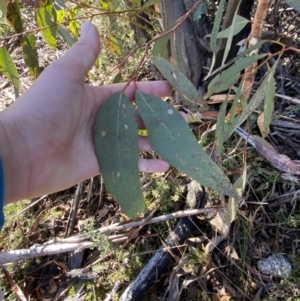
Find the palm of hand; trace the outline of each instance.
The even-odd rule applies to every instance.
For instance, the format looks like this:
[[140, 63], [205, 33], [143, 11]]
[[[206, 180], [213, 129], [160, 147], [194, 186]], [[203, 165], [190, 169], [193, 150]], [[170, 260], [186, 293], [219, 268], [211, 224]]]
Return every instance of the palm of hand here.
[[[14, 139], [21, 141], [22, 147], [15, 151], [13, 160], [17, 168], [27, 171], [27, 180], [23, 180], [26, 192], [26, 197], [32, 197], [64, 189], [99, 173], [99, 169], [93, 145], [93, 129], [96, 116], [101, 104], [114, 93], [123, 89], [126, 84], [121, 84], [99, 87], [95, 87], [84, 84], [84, 77], [94, 62], [99, 52], [99, 37], [96, 28], [92, 27], [63, 57], [49, 66], [40, 76], [33, 86], [7, 112], [14, 129]], [[145, 92], [154, 94], [160, 97], [166, 95], [170, 92], [169, 86], [163, 82], [138, 83], [138, 88]], [[140, 160], [140, 170], [163, 172], [169, 166], [161, 160], [151, 161]], [[136, 85], [132, 84], [124, 91], [131, 100], [134, 95]], [[19, 162], [15, 159], [22, 156], [22, 152], [31, 154], [25, 161]], [[140, 146], [144, 151], [150, 148], [148, 141], [142, 140]]]

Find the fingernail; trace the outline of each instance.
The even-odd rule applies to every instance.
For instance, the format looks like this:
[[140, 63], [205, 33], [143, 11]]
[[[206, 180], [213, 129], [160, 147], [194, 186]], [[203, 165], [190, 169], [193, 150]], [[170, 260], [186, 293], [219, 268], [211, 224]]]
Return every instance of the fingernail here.
[[90, 22], [84, 22], [81, 27], [81, 35], [84, 35], [89, 34], [87, 33], [91, 30], [92, 26]]

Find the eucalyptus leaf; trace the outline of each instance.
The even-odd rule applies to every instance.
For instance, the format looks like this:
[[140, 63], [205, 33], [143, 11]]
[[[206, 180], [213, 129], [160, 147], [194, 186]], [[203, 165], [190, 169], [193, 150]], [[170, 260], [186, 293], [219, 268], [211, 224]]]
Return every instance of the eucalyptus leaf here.
[[116, 199], [125, 214], [132, 218], [136, 218], [138, 214], [144, 212], [144, 200], [140, 185], [138, 162], [139, 153], [138, 144], [138, 130], [134, 115], [134, 111], [130, 102], [122, 92], [117, 92], [110, 97], [101, 107], [97, 116], [95, 125], [94, 136], [95, 148], [100, 170], [102, 174], [107, 189]]
[[237, 197], [235, 190], [227, 178], [220, 169], [201, 147], [181, 115], [174, 107], [158, 98], [140, 91], [136, 91], [136, 102], [141, 116], [146, 126], [150, 142], [155, 152], [165, 160], [178, 169], [187, 174], [202, 185], [212, 188], [223, 194], [228, 195], [233, 197]]
[[264, 103], [264, 113], [263, 126], [266, 133], [270, 132], [269, 131], [269, 127], [271, 122], [274, 109], [274, 99], [276, 90], [275, 81], [274, 77], [272, 77], [269, 82], [268, 91]]
[[225, 48], [222, 60], [222, 65], [224, 64], [226, 60], [229, 53], [231, 47], [234, 34], [234, 30], [236, 25], [237, 13], [239, 9], [241, 1], [239, 3], [233, 17], [232, 24], [230, 27], [229, 34], [227, 39]]
[[293, 8], [299, 13], [300, 13], [300, 1], [298, 0], [285, 0], [286, 3]]
[[19, 93], [20, 84], [18, 76], [17, 68], [10, 55], [4, 46], [0, 47], [0, 73], [3, 73], [12, 83], [14, 87], [14, 90], [16, 98], [18, 97]]
[[[23, 28], [23, 23], [21, 15], [20, 6], [18, 1], [12, 1], [14, 2], [9, 2], [7, 5], [7, 13], [6, 15], [7, 19], [9, 22], [13, 27], [17, 33], [21, 33], [24, 31]], [[21, 37], [19, 37], [19, 42], [21, 39]]]
[[54, 3], [54, 7], [57, 11], [66, 9], [67, 7], [64, 1], [65, 0], [55, 0]]
[[76, 39], [73, 38], [68, 30], [66, 30], [63, 26], [59, 25], [58, 26], [58, 32], [59, 34], [68, 45], [71, 46], [76, 42]]
[[37, 23], [39, 27], [45, 29], [42, 29], [42, 33], [45, 40], [52, 49], [55, 50], [56, 48], [56, 41], [57, 27], [55, 22], [54, 21], [56, 18], [54, 9], [52, 4], [51, 4], [44, 7], [41, 7], [36, 10], [36, 17]]
[[216, 127], [216, 152], [219, 157], [221, 153], [223, 148], [224, 136], [224, 129], [226, 125], [225, 121], [227, 104], [228, 104], [228, 95], [230, 94], [227, 94], [226, 98], [221, 107], [218, 115]]
[[[234, 28], [233, 33], [233, 35], [235, 35], [239, 33], [247, 24], [249, 21], [249, 20], [239, 15], [237, 15], [236, 18], [236, 22], [229, 27], [219, 32], [217, 37], [219, 38], [217, 39], [224, 38], [228, 38], [232, 29], [233, 28]], [[208, 36], [210, 36], [209, 34]]]
[[224, 69], [225, 69], [232, 64], [237, 61], [244, 57], [249, 55], [255, 50], [259, 48], [265, 43], [268, 41], [264, 40], [261, 40], [263, 41], [260, 41], [256, 44], [247, 49], [240, 54], [235, 57], [225, 64], [216, 69], [212, 72], [211, 71], [210, 75], [206, 77], [208, 78], [216, 74], [217, 74]]
[[[229, 227], [236, 217], [236, 216], [238, 209], [239, 204], [238, 200], [234, 199], [235, 198], [230, 197], [228, 201], [227, 210], [227, 211], [224, 216], [224, 221]], [[240, 197], [241, 197], [246, 185], [247, 175], [247, 168], [245, 163], [243, 174], [236, 180], [236, 181], [233, 186], [234, 186], [239, 196]]]
[[268, 94], [269, 93], [269, 89], [273, 89], [272, 85], [272, 81], [274, 80], [273, 76], [277, 66], [278, 62], [278, 60], [277, 60], [270, 70], [267, 73], [265, 78], [250, 101], [247, 106], [238, 117], [235, 118], [233, 123], [229, 126], [227, 130], [224, 134], [224, 140], [231, 136], [232, 133], [247, 119], [260, 104], [265, 98]]
[[38, 76], [40, 71], [38, 58], [38, 54], [35, 41], [36, 41], [34, 33], [27, 36], [25, 34], [22, 38], [22, 43], [23, 55], [26, 66], [28, 66], [30, 72], [32, 76], [36, 79]]
[[170, 34], [167, 35], [157, 40], [154, 44], [152, 52], [153, 56], [157, 56], [162, 57], [166, 59], [168, 54], [168, 49], [167, 45], [170, 38]]
[[174, 89], [187, 101], [193, 104], [199, 104], [203, 108], [207, 108], [207, 104], [205, 100], [201, 96], [191, 81], [187, 79], [185, 75], [179, 71], [173, 66], [165, 59], [161, 57], [153, 57], [153, 62], [157, 68], [162, 74]]
[[217, 51], [217, 44], [218, 34], [222, 20], [222, 17], [224, 8], [225, 0], [221, 0], [219, 4], [219, 5], [215, 19], [212, 31], [210, 38], [210, 45], [211, 49], [215, 54]]
[[162, 0], [150, 0], [146, 1], [142, 6], [140, 10], [139, 8], [139, 11], [142, 11], [155, 4], [161, 1]]
[[264, 58], [267, 54], [262, 54], [258, 55], [253, 55], [246, 57], [240, 59], [227, 69], [213, 78], [213, 80], [209, 83], [208, 87], [208, 91], [206, 95], [205, 94], [205, 99], [209, 98], [212, 94], [221, 92], [230, 88], [238, 79], [241, 71], [245, 69], [247, 66], [260, 59]]

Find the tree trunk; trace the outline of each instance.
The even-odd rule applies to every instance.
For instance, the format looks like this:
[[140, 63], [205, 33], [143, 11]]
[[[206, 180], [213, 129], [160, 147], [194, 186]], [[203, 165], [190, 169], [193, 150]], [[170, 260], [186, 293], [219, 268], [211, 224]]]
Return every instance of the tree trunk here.
[[[192, 23], [189, 18], [188, 18], [172, 34], [169, 45], [169, 52], [170, 60], [175, 67], [189, 78], [196, 87], [198, 87], [201, 81], [203, 56], [198, 43]], [[164, 29], [165, 30], [174, 26], [178, 19], [186, 13], [186, 8], [183, 0], [162, 0], [160, 6], [160, 12], [162, 17]], [[194, 0], [185, 0], [192, 4]]]
[[[202, 84], [202, 78], [203, 74], [202, 70], [203, 66], [204, 56], [208, 54], [209, 44], [206, 39], [205, 36], [210, 33], [212, 27], [208, 19], [205, 15], [198, 18], [198, 22], [191, 22], [190, 17], [180, 26], [176, 30], [171, 36], [169, 47], [169, 58], [172, 64], [175, 66], [190, 79], [197, 88]], [[162, 0], [160, 6], [160, 12], [163, 20], [164, 30], [166, 30], [174, 26], [179, 18], [183, 16], [192, 6], [197, 1], [193, 0]], [[239, 1], [241, 1], [238, 14], [250, 20], [251, 14], [251, 10], [253, 6], [254, 0], [228, 0], [223, 27], [226, 28], [231, 25], [233, 15], [238, 5]], [[231, 48], [228, 56], [227, 61], [235, 57], [237, 53], [238, 49], [237, 43], [248, 36], [252, 26], [249, 24], [238, 34], [233, 37], [232, 47]], [[217, 56], [215, 68], [219, 67], [222, 61], [224, 49], [221, 48]]]

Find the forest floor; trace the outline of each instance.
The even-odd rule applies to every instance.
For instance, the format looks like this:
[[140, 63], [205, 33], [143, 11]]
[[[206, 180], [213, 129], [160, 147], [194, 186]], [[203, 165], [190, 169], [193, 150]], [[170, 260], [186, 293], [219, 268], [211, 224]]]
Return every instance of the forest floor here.
[[[224, 301], [231, 300], [300, 301], [300, 188], [299, 177], [279, 171], [251, 146], [237, 135], [233, 135], [226, 143], [221, 158], [223, 170], [233, 183], [242, 176], [245, 167], [247, 169], [246, 186], [243, 192], [243, 201], [239, 204], [238, 213], [229, 230], [224, 232], [225, 224], [220, 213], [196, 215], [189, 237], [180, 246], [169, 267], [146, 294], [143, 300], [203, 300]], [[5, 207], [6, 224], [0, 233], [0, 252], [27, 249], [40, 245], [46, 246], [53, 238], [58, 246], [72, 245], [73, 249], [48, 253], [2, 266], [0, 289], [7, 300], [117, 300], [130, 283], [165, 242], [176, 223], [176, 219], [126, 228], [127, 217], [122, 213], [119, 206], [106, 190], [103, 178], [99, 175], [64, 191], [31, 200], [23, 200]], [[266, 139], [278, 152], [295, 161], [300, 159], [300, 55], [289, 50], [282, 58], [276, 77], [277, 96], [269, 134]], [[171, 168], [168, 172], [162, 175], [141, 174], [141, 181], [148, 210], [153, 213], [153, 217], [162, 216], [184, 209], [190, 178]], [[129, 79], [142, 54], [138, 52], [133, 56], [127, 69], [121, 74], [106, 75], [120, 59], [109, 51], [104, 42], [97, 66], [93, 67], [85, 80], [94, 86]], [[23, 59], [22, 50], [8, 25], [4, 24], [0, 30], [0, 41], [4, 42], [4, 37], [11, 36], [6, 42], [10, 53], [17, 67], [21, 85], [20, 94], [28, 90], [34, 81]], [[300, 17], [294, 11], [281, 9], [280, 13], [281, 41], [300, 49]], [[40, 65], [43, 69], [62, 56], [69, 48], [63, 40], [59, 40], [56, 51], [51, 50], [44, 40], [42, 34], [37, 33], [37, 47]], [[258, 269], [259, 261], [275, 254], [281, 254], [292, 268], [287, 277], [264, 273]], [[217, 121], [204, 119], [191, 125], [194, 134], [204, 145], [207, 151], [213, 154], [214, 131], [210, 131]], [[13, 85], [0, 73], [0, 110], [4, 110], [15, 102]], [[206, 189], [202, 207], [222, 207], [227, 200], [216, 192]], [[131, 29], [124, 21], [118, 29], [125, 48], [132, 49], [135, 43]], [[141, 80], [155, 80], [150, 60], [145, 62], [137, 78]], [[249, 119], [246, 127], [254, 134], [260, 135], [256, 122], [263, 108], [258, 108]], [[21, 12], [28, 21], [28, 30], [34, 27], [34, 11], [24, 5]], [[100, 17], [92, 20], [99, 28], [101, 34], [107, 29], [108, 21]], [[267, 23], [268, 29], [275, 25], [275, 18], [269, 17]], [[209, 109], [217, 115], [220, 107], [214, 103]], [[103, 230], [110, 225], [122, 225], [119, 229]], [[293, 97], [293, 102], [277, 95]], [[84, 242], [89, 246], [76, 250]], [[154, 157], [153, 153], [142, 156]]]

